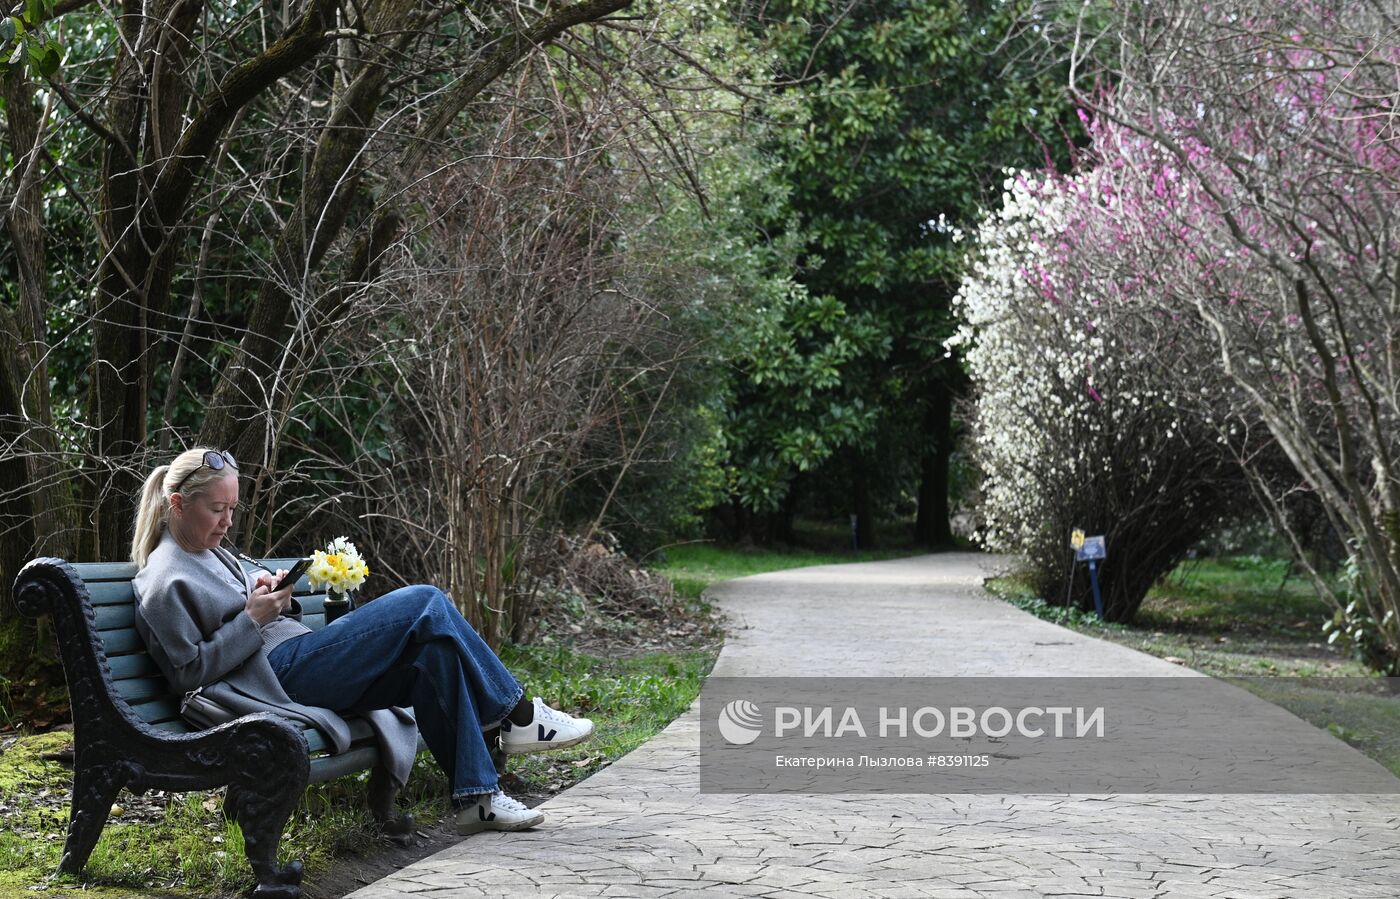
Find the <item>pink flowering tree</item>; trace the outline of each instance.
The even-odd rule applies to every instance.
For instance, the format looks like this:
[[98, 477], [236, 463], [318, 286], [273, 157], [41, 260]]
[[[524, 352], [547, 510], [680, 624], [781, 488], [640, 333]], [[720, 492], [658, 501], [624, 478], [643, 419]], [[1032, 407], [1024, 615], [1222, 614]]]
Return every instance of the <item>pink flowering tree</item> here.
[[[1395, 466], [1400, 444], [1400, 258], [1397, 230], [1400, 146], [1396, 105], [1400, 66], [1393, 9], [1367, 0], [1234, 2], [1225, 6], [1168, 0], [1123, 9], [1112, 30], [1118, 55], [1104, 82], [1115, 86], [1082, 99], [1092, 142], [1074, 179], [1059, 179], [1031, 216], [1041, 218], [1040, 248], [1022, 238], [1018, 250], [1036, 264], [1015, 266], [1015, 289], [1060, 316], [1064, 329], [1091, 327], [1121, 347], [1116, 361], [1079, 355], [1059, 378], [1081, 377], [1090, 402], [1110, 401], [1106, 366], [1128, 364], [1141, 387], [1176, 413], [1173, 433], [1208, 434], [1233, 459], [1322, 592], [1337, 605], [1334, 634], [1353, 643], [1370, 665], [1395, 674], [1400, 656], [1400, 487]], [[1315, 508], [1348, 550], [1344, 578], [1335, 578], [1312, 561], [1297, 511]], [[1150, 470], [1166, 442], [1113, 464]]]
[[[1353, 643], [1368, 664], [1400, 674], [1400, 487], [1396, 467], [1400, 444], [1400, 233], [1400, 134], [1396, 131], [1400, 68], [1394, 7], [1371, 2], [1235, 2], [1224, 8], [1173, 1], [1138, 10], [1125, 23], [1119, 94], [1094, 110], [1102, 126], [1094, 138], [1100, 165], [1115, 159], [1121, 185], [1131, 184], [1162, 250], [1159, 285], [1163, 306], [1206, 334], [1227, 384], [1241, 398], [1232, 421], [1212, 420], [1220, 428], [1263, 428], [1291, 465], [1293, 477], [1284, 479], [1250, 453], [1241, 456], [1258, 496], [1321, 590], [1338, 607], [1334, 633]], [[1338, 581], [1312, 563], [1288, 505], [1300, 494], [1316, 504], [1349, 551], [1345, 577]]]

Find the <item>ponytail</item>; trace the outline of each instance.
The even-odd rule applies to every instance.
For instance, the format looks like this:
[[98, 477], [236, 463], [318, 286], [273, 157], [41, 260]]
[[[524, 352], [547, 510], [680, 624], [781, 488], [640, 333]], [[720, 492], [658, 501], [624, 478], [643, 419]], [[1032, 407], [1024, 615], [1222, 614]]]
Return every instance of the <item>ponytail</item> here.
[[131, 558], [138, 568], [144, 568], [151, 554], [160, 542], [168, 509], [168, 499], [164, 491], [165, 477], [171, 466], [163, 465], [155, 469], [146, 479], [139, 501], [131, 552]]

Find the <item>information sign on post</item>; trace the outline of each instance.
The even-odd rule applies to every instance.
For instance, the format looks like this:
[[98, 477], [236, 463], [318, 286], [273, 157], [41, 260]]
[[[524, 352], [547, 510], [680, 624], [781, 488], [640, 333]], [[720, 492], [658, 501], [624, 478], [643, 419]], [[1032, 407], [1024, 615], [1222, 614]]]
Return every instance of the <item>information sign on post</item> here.
[[1076, 548], [1076, 561], [1098, 561], [1106, 558], [1105, 536], [1092, 536], [1084, 538], [1082, 544]]
[[1076, 562], [1084, 561], [1088, 563], [1092, 591], [1096, 612], [1102, 621], [1105, 616], [1100, 586], [1097, 575], [1098, 562], [1106, 559], [1106, 543], [1104, 535], [1086, 536], [1083, 530], [1075, 529], [1071, 536], [1071, 545], [1075, 552]]

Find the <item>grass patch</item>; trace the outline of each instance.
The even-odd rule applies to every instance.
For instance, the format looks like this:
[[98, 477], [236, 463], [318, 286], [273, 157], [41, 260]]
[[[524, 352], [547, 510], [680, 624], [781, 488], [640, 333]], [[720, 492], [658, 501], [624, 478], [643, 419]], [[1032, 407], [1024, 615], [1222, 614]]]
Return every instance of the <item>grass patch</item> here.
[[989, 580], [989, 591], [1042, 618], [1180, 663], [1212, 676], [1283, 675], [1305, 677], [1370, 677], [1362, 665], [1325, 641], [1321, 627], [1333, 612], [1302, 577], [1286, 577], [1287, 561], [1249, 556], [1187, 562], [1150, 591], [1135, 620], [1126, 626], [1100, 622], [1093, 613], [1066, 609], [1034, 596], [1026, 581], [1013, 575]]
[[[252, 884], [239, 829], [222, 816], [222, 791], [135, 796], [123, 790], [81, 879], [54, 875], [61, 856], [69, 814], [72, 770], [43, 756], [69, 745], [70, 732], [54, 732], [20, 737], [0, 755], [0, 808], [0, 898], [34, 897], [37, 887], [47, 896], [151, 896], [188, 897], [233, 896]], [[338, 853], [371, 849], [380, 839], [365, 808], [366, 772], [309, 787], [288, 823], [281, 847], [281, 858], [303, 858], [310, 878], [327, 869]], [[425, 754], [404, 799], [420, 817], [444, 810], [445, 780]]]
[[1304, 680], [1293, 678], [1253, 677], [1233, 681], [1258, 696], [1284, 708], [1300, 718], [1327, 730], [1400, 776], [1400, 697], [1387, 689], [1383, 680], [1368, 678], [1311, 678]]
[[660, 652], [629, 658], [608, 658], [588, 654], [563, 646], [508, 646], [501, 657], [531, 695], [537, 695], [568, 712], [592, 717], [596, 728], [594, 737], [585, 743], [559, 751], [512, 758], [506, 772], [513, 778], [506, 790], [518, 789], [528, 794], [552, 793], [571, 785], [636, 748], [691, 706], [717, 655], [710, 651]]
[[1002, 595], [1009, 603], [1042, 619], [1084, 631], [1094, 631], [1122, 629], [1122, 625], [1113, 624], [1100, 620], [1095, 612], [1051, 604], [1043, 599], [1028, 594], [1012, 591]]
[[689, 598], [698, 598], [703, 591], [716, 582], [751, 575], [802, 567], [903, 558], [924, 552], [910, 549], [865, 550], [856, 555], [850, 552], [803, 549], [768, 549], [730, 546], [707, 543], [694, 543], [668, 547], [661, 558], [652, 561], [650, 569], [670, 579], [678, 595]]
[[1359, 662], [1325, 641], [1321, 628], [1333, 611], [1304, 577], [1293, 576], [1286, 560], [1244, 556], [1186, 562], [1151, 590], [1132, 624], [1109, 624], [1098, 620], [1094, 613], [1065, 609], [1033, 595], [1025, 580], [1013, 575], [987, 581], [989, 591], [1033, 614], [1079, 632], [1116, 642], [1212, 676], [1228, 679], [1318, 727], [1328, 730], [1400, 776], [1400, 699]]

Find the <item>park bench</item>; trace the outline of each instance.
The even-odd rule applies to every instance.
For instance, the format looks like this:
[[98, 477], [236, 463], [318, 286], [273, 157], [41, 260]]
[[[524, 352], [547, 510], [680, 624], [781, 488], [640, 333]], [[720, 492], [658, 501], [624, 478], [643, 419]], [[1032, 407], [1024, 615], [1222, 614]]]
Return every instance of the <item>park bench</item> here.
[[[32, 617], [49, 614], [57, 635], [71, 702], [74, 733], [74, 769], [71, 817], [59, 871], [76, 875], [85, 866], [122, 786], [138, 794], [152, 788], [177, 792], [227, 787], [223, 812], [242, 829], [246, 855], [256, 879], [255, 897], [299, 897], [303, 865], [297, 860], [279, 866], [276, 855], [285, 823], [308, 784], [375, 767], [379, 756], [374, 736], [366, 720], [348, 717], [353, 743], [347, 751], [331, 756], [329, 742], [316, 730], [271, 713], [254, 714], [202, 731], [180, 718], [180, 699], [162, 676], [134, 627], [133, 563], [70, 563], [54, 558], [37, 558], [26, 565], [16, 579], [14, 595], [21, 612]], [[323, 594], [312, 593], [304, 576], [292, 591], [303, 610], [303, 623], [314, 629], [324, 626]], [[372, 812], [393, 831], [410, 828], [412, 819], [390, 820], [394, 793], [372, 788]], [[267, 567], [291, 569], [292, 560], [264, 560]]]

